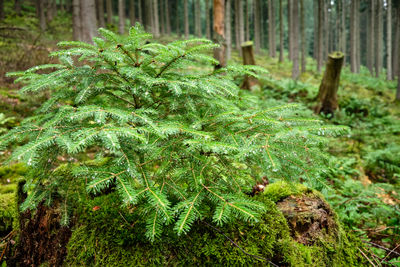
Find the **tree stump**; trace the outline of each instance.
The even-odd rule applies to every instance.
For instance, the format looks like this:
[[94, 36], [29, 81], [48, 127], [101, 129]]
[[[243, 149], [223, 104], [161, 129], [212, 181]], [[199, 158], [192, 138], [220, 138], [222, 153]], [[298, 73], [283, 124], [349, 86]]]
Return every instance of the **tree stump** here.
[[[245, 65], [256, 65], [254, 57], [253, 48], [253, 42], [249, 41], [244, 43], [243, 43], [241, 47], [242, 47], [243, 63]], [[254, 77], [247, 75], [246, 75], [243, 82], [241, 89], [252, 90], [260, 88], [260, 85], [258, 80]]]
[[341, 69], [343, 65], [344, 55], [342, 52], [334, 52], [329, 54], [325, 72], [320, 86], [319, 88], [319, 92], [317, 97], [318, 103], [315, 109], [315, 113], [321, 113], [333, 115], [335, 110], [338, 108], [337, 92], [339, 85]]

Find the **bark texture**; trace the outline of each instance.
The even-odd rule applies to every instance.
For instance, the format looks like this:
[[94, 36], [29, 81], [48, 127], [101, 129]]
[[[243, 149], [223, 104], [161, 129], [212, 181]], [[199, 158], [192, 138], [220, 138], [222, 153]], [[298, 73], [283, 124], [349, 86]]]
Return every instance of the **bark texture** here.
[[268, 30], [269, 36], [268, 34], [269, 46], [269, 51], [270, 57], [276, 57], [276, 50], [275, 31], [275, 15], [274, 0], [269, 0], [268, 3]]
[[300, 0], [300, 15], [301, 19], [300, 23], [301, 33], [301, 71], [302, 73], [306, 72], [306, 56], [307, 58], [306, 49], [306, 40], [305, 21], [304, 2], [304, 0]]
[[129, 0], [129, 13], [130, 25], [133, 26], [135, 25], [136, 18], [135, 11], [135, 0]]
[[283, 30], [284, 32], [283, 23], [283, 14], [282, 1], [279, 1], [279, 24], [280, 22], [279, 31], [279, 62], [283, 62], [284, 60], [284, 47]]
[[123, 0], [118, 0], [118, 10], [119, 24], [118, 28], [119, 34], [124, 34], [125, 26], [125, 1]]
[[93, 36], [94, 37], [95, 37], [97, 30], [98, 26], [97, 25], [96, 14], [95, 1], [93, 0], [81, 0], [80, 10], [81, 14], [81, 34], [82, 32], [81, 40], [85, 42], [92, 43]]
[[158, 0], [153, 0], [153, 7], [152, 5], [153, 11], [153, 33], [156, 38], [160, 36], [159, 18], [158, 4]]
[[188, 6], [188, 0], [184, 0], [184, 34], [186, 39], [189, 38], [189, 23]]
[[[210, 13], [210, 0], [206, 0], [206, 37], [207, 39], [211, 39], [211, 30]], [[226, 4], [228, 5], [227, 6], [230, 10], [231, 5]]]
[[105, 27], [104, 9], [104, 0], [97, 0], [97, 14], [99, 25], [99, 27]]
[[260, 0], [255, 0], [253, 1], [254, 5], [254, 38], [255, 52], [258, 53], [260, 52], [261, 43], [260, 40], [261, 36], [260, 29], [260, 14], [261, 10], [260, 9], [261, 5], [260, 4]]
[[201, 27], [201, 11], [200, 0], [195, 0], [195, 34], [196, 36], [200, 37], [202, 36]]
[[324, 21], [323, 17], [324, 5], [324, 1], [320, 0], [319, 2], [318, 0], [318, 19], [317, 30], [318, 34], [317, 41], [318, 42], [317, 47], [317, 71], [320, 72], [321, 72], [322, 67], [323, 63], [323, 55], [324, 51], [323, 44], [323, 25]]
[[112, 4], [112, 0], [106, 0], [106, 4], [107, 20], [107, 24], [111, 24], [113, 23], [112, 19], [113, 15]]
[[292, 79], [296, 79], [298, 78], [300, 73], [299, 66], [299, 26], [298, 21], [299, 23], [299, 16], [298, 18], [299, 12], [299, 5], [298, 1], [293, 1], [292, 4], [292, 48], [292, 59], [293, 63], [292, 68]]
[[383, 15], [382, 17], [383, 10], [382, 12], [383, 6], [383, 1], [381, 0], [377, 0], [376, 3], [376, 49], [375, 70], [375, 76], [378, 77], [381, 71], [383, 58]]
[[338, 108], [337, 93], [339, 86], [340, 79], [340, 75], [343, 63], [343, 53], [339, 52], [329, 54], [325, 72], [320, 86], [319, 91], [317, 98], [319, 103], [315, 109], [316, 113], [320, 113], [329, 114], [333, 115], [335, 111]]
[[[72, 4], [73, 10], [73, 18], [72, 16], [73, 22], [73, 39], [77, 41], [78, 41], [82, 39], [81, 26], [82, 28], [80, 5], [80, 0], [73, 0]], [[43, 17], [44, 15], [44, 11], [45, 10], [41, 9], [41, 15], [43, 11]], [[40, 2], [44, 3], [41, 1], [40, 1]]]
[[225, 38], [225, 30], [224, 28], [225, 24], [224, 20], [225, 14], [225, 1], [223, 0], [213, 0], [213, 22], [214, 42], [220, 44], [220, 47], [214, 49], [214, 58], [218, 60], [219, 64], [215, 67], [218, 68], [223, 67], [226, 65], [225, 52], [226, 47]]
[[391, 0], [387, 0], [387, 78], [388, 80], [392, 80], [393, 79], [392, 70], [392, 5]]
[[231, 57], [232, 42], [231, 33], [231, 10], [230, 8], [231, 4], [231, 0], [226, 0], [225, 5], [226, 3], [225, 14], [225, 25], [226, 47], [226, 61], [230, 59]]

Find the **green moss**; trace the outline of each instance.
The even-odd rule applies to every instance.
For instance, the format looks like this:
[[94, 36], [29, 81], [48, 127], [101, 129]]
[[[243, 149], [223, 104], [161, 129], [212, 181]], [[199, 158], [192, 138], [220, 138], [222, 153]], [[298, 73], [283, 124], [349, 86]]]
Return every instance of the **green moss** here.
[[20, 163], [11, 165], [4, 166], [0, 166], [0, 183], [10, 183], [6, 180], [10, 180], [10, 182], [16, 181], [15, 180], [18, 178], [26, 174], [27, 170], [27, 167], [23, 164]]
[[4, 193], [0, 194], [0, 236], [2, 236], [7, 233], [12, 229], [14, 220], [17, 216], [17, 211], [16, 207], [15, 194], [13, 193]]
[[[148, 244], [143, 233], [143, 226], [138, 222], [134, 209], [122, 209], [114, 193], [88, 201], [80, 212], [81, 216], [73, 231], [68, 247], [67, 266], [121, 266], [198, 265], [236, 266], [243, 265], [267, 265], [264, 261], [246, 255], [235, 246], [223, 235], [205, 223], [198, 222], [186, 236], [176, 237], [171, 229], [161, 241]], [[311, 246], [305, 246], [294, 241], [290, 236], [290, 230], [284, 217], [275, 204], [276, 199], [280, 199], [297, 189], [297, 192], [310, 192], [303, 186], [290, 186], [283, 183], [268, 185], [266, 193], [256, 197], [266, 204], [267, 211], [258, 223], [248, 223], [234, 222], [221, 228], [225, 235], [233, 240], [248, 253], [267, 258], [278, 265], [303, 266], [359, 266], [364, 264], [364, 259], [360, 257], [356, 247], [363, 246], [340, 229], [326, 239], [317, 241]]]
[[309, 191], [309, 189], [303, 185], [299, 184], [296, 184], [296, 185], [288, 183], [284, 181], [279, 181], [274, 183], [273, 183], [266, 186], [263, 193], [264, 196], [273, 201], [276, 202], [291, 195], [296, 195]]

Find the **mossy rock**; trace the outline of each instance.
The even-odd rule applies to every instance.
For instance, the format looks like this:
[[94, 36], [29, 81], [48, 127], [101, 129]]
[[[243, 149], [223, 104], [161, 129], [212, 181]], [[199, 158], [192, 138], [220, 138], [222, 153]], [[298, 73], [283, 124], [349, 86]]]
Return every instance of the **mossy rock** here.
[[[280, 266], [358, 266], [366, 264], [364, 259], [358, 251], [358, 247], [363, 247], [362, 243], [345, 232], [337, 221], [336, 216], [333, 212], [329, 215], [334, 224], [330, 225], [331, 229], [323, 234], [315, 236], [315, 240], [304, 244], [297, 242], [289, 223], [275, 202], [282, 201], [289, 196], [305, 196], [316, 199], [321, 202], [329, 208], [320, 195], [300, 185], [293, 186], [282, 183], [277, 183], [266, 186], [265, 193], [254, 196], [265, 204], [267, 209], [258, 223], [233, 222], [218, 229], [205, 222], [198, 222], [187, 235], [177, 237], [170, 228], [162, 239], [153, 243], [147, 242], [143, 232], [143, 226], [137, 220], [134, 210], [121, 210], [117, 198], [113, 193], [108, 195], [89, 200], [81, 212], [81, 216], [74, 228], [67, 247], [68, 251], [65, 266], [152, 266], [167, 265], [180, 266], [184, 265], [241, 266], [267, 266], [269, 261]], [[254, 256], [246, 255], [242, 250]], [[231, 242], [227, 237], [236, 243]]]

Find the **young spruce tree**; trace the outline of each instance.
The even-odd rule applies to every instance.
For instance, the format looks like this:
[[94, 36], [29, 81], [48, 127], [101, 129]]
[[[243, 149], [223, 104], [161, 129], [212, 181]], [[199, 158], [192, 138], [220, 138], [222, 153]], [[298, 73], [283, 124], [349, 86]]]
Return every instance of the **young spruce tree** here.
[[[16, 81], [26, 83], [21, 92], [26, 93], [36, 93], [48, 89], [52, 90], [51, 98], [40, 107], [35, 116], [28, 118], [1, 138], [0, 145], [3, 149], [13, 142], [21, 143], [9, 160], [24, 162], [35, 170], [35, 175], [27, 178], [28, 197], [22, 208], [34, 208], [41, 200], [49, 200], [63, 177], [56, 174], [60, 156], [79, 157], [89, 150], [96, 151], [98, 159], [103, 159], [101, 164], [86, 164], [83, 160], [68, 167], [74, 178], [70, 182], [85, 183], [88, 191], [97, 194], [112, 186], [119, 192], [121, 199], [126, 205], [135, 206], [146, 223], [146, 235], [151, 241], [160, 236], [165, 225], [171, 224], [178, 235], [189, 231], [195, 220], [209, 220], [219, 225], [236, 219], [255, 222], [264, 209], [263, 205], [245, 194], [264, 175], [273, 178], [294, 180], [312, 178], [312, 171], [316, 169], [309, 166], [316, 158], [320, 158], [319, 147], [323, 139], [319, 136], [343, 129], [320, 125], [318, 120], [299, 118], [296, 114], [296, 104], [290, 104], [258, 109], [259, 100], [248, 92], [241, 92], [232, 79], [240, 75], [254, 75], [265, 70], [255, 66], [230, 66], [223, 68], [213, 69], [219, 63], [205, 52], [216, 47], [212, 42], [202, 39], [176, 41], [166, 45], [147, 42], [152, 38], [138, 26], [130, 28], [129, 36], [119, 36], [105, 29], [99, 29], [102, 38], [93, 38], [94, 45], [80, 42], [60, 42], [60, 46], [67, 49], [51, 53], [59, 58], [60, 63], [34, 67], [26, 71], [12, 74], [20, 77]], [[69, 190], [57, 190], [58, 195], [65, 197]]]

